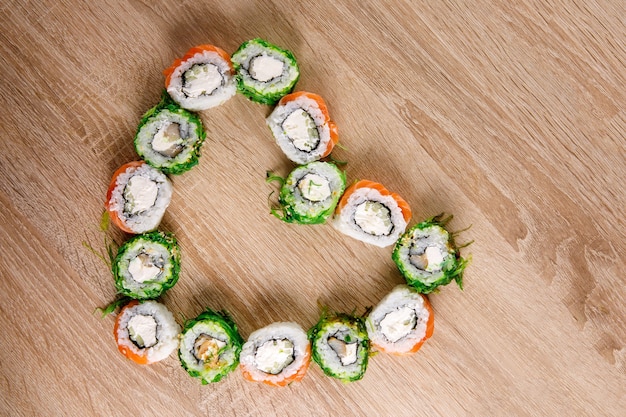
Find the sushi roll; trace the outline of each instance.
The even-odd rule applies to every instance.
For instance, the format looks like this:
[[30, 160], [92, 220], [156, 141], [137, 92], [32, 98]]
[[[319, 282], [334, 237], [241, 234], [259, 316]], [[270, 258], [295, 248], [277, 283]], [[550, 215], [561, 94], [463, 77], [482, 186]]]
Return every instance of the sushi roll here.
[[304, 224], [317, 224], [324, 223], [334, 210], [345, 189], [346, 178], [344, 173], [333, 164], [324, 162], [313, 162], [294, 169], [284, 181], [281, 187], [279, 197], [280, 210], [272, 210], [272, 214], [286, 222]]
[[234, 77], [234, 70], [229, 55], [221, 49], [212, 45], [200, 45], [190, 49], [181, 59], [177, 59], [172, 65], [163, 72], [166, 77], [165, 87], [170, 96], [184, 109], [195, 111], [205, 110], [220, 105], [235, 95], [236, 91], [236, 85]]
[[181, 327], [176, 323], [172, 314], [164, 305], [154, 301], [141, 302], [133, 300], [122, 308], [116, 320], [114, 328], [114, 334], [119, 351], [128, 358], [139, 364], [149, 364], [160, 361], [168, 357], [178, 347], [178, 335]]
[[176, 240], [172, 234], [157, 231], [135, 236], [123, 244], [120, 248], [112, 266], [115, 283], [118, 292], [126, 296], [137, 299], [150, 299], [158, 297], [164, 292], [174, 286], [178, 279], [180, 268], [180, 250]]
[[330, 118], [325, 102], [319, 95], [307, 92], [296, 92], [283, 97], [273, 111], [268, 117], [266, 121], [278, 145], [289, 159], [298, 164], [304, 164], [318, 160], [329, 155], [338, 140], [337, 126]]
[[197, 164], [200, 153], [200, 148], [204, 141], [206, 136], [201, 120], [194, 114], [182, 108], [172, 100], [168, 94], [164, 93], [161, 102], [146, 113], [141, 120], [134, 141], [135, 148], [139, 156], [152, 167], [159, 169], [167, 174], [180, 174], [187, 171]]
[[386, 296], [380, 302], [370, 313], [366, 320], [366, 327], [372, 346], [383, 352], [399, 355], [405, 355], [417, 352], [426, 340], [432, 336], [434, 329], [434, 314], [428, 298], [406, 285], [398, 285]]
[[252, 333], [242, 348], [240, 359], [240, 365], [244, 378], [250, 381], [263, 383], [274, 386], [285, 386], [293, 382], [301, 380], [306, 374], [311, 358], [311, 348], [307, 335], [301, 327], [295, 323], [287, 322], [276, 322]]
[[366, 180], [361, 180], [349, 187], [343, 195], [337, 206], [332, 222], [333, 226], [342, 233], [357, 239], [381, 247], [391, 246], [405, 230], [407, 225], [411, 218], [411, 211], [407, 203], [398, 194], [390, 192], [381, 184]]
[[186, 322], [181, 335], [178, 354], [183, 368], [193, 377], [199, 378], [203, 384], [218, 382], [237, 367], [243, 341], [232, 318], [225, 312], [217, 312], [207, 309], [196, 318]]
[[440, 286], [448, 284], [454, 279], [462, 290], [463, 273], [469, 261], [461, 257], [454, 243], [453, 236], [445, 229], [445, 225], [450, 218], [444, 219], [439, 215], [421, 222], [412, 228], [399, 238], [392, 253], [392, 258], [410, 286], [423, 293], [430, 293]]
[[165, 174], [141, 161], [135, 161], [126, 164], [119, 168], [113, 175], [107, 194], [105, 206], [113, 223], [125, 232], [135, 234], [143, 233], [154, 230], [158, 227], [165, 212], [170, 203], [172, 195], [172, 186]]
[[308, 332], [312, 345], [312, 358], [321, 368], [326, 375], [336, 378], [344, 382], [350, 382], [362, 379], [366, 371], [369, 355], [369, 349], [370, 343], [363, 318], [346, 314], [339, 314], [331, 316], [323, 314], [318, 323]]
[[292, 91], [300, 75], [299, 69], [294, 55], [289, 51], [281, 48], [266, 41], [258, 38], [243, 43], [231, 57], [235, 69], [237, 80], [237, 87], [240, 92], [251, 100], [263, 104], [273, 105], [282, 97]]

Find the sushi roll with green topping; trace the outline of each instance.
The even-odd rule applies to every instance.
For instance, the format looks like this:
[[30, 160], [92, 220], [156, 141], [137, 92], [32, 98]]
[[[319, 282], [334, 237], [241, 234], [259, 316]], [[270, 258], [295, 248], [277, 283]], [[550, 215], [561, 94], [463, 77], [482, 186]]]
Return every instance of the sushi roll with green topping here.
[[113, 263], [112, 268], [116, 287], [119, 293], [135, 299], [151, 299], [156, 298], [164, 292], [174, 286], [178, 279], [180, 268], [180, 250], [174, 235], [157, 231], [135, 236], [121, 246]]
[[398, 355], [407, 355], [417, 352], [426, 340], [432, 336], [434, 329], [434, 313], [428, 298], [407, 285], [398, 285], [386, 296], [380, 302], [369, 314], [366, 321], [366, 328], [373, 347], [382, 352]]
[[362, 379], [366, 370], [369, 356], [369, 349], [370, 343], [363, 318], [346, 314], [338, 314], [330, 316], [323, 314], [318, 323], [310, 329], [308, 334], [312, 344], [312, 358], [321, 368], [326, 375], [348, 382], [355, 381]]
[[282, 97], [292, 91], [300, 75], [298, 66], [295, 57], [290, 51], [283, 49], [264, 40], [257, 38], [243, 43], [231, 57], [235, 69], [237, 80], [237, 87], [240, 92], [251, 100], [263, 104], [273, 105]]
[[179, 174], [187, 171], [197, 164], [200, 153], [200, 148], [204, 141], [206, 136], [201, 120], [194, 114], [182, 108], [171, 99], [169, 95], [165, 93], [160, 103], [148, 111], [141, 120], [134, 140], [135, 148], [139, 156], [152, 167], [159, 169], [167, 174]]
[[199, 378], [203, 384], [218, 382], [237, 367], [243, 342], [236, 325], [229, 314], [223, 311], [217, 312], [208, 309], [197, 317], [186, 322], [180, 337], [179, 358], [184, 369], [193, 377]]
[[406, 280], [407, 284], [413, 287], [422, 293], [430, 293], [440, 286], [448, 284], [454, 279], [462, 290], [462, 279], [464, 270], [469, 260], [461, 257], [455, 245], [453, 237], [445, 228], [445, 224], [450, 220], [451, 216], [444, 220], [440, 215], [421, 222], [402, 235], [396, 242], [392, 255], [394, 261]]
[[[333, 212], [339, 199], [344, 192], [346, 182], [345, 173], [338, 169], [334, 164], [325, 162], [313, 162], [294, 169], [282, 184], [279, 197], [280, 210], [272, 210], [272, 214], [286, 222], [304, 224], [317, 224], [324, 223]], [[277, 177], [269, 177], [270, 180]]]

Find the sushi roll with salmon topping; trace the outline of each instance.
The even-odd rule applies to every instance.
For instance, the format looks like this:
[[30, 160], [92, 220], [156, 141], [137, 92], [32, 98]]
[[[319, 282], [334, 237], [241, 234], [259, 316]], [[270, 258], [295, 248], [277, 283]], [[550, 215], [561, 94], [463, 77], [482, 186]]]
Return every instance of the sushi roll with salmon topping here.
[[333, 212], [339, 200], [345, 189], [346, 178], [344, 173], [331, 163], [317, 161], [301, 166], [293, 170], [285, 180], [278, 177], [270, 176], [269, 180], [279, 178], [282, 182], [279, 197], [280, 210], [273, 209], [271, 214], [288, 223], [311, 224], [323, 224]]
[[337, 206], [332, 222], [333, 226], [342, 233], [357, 239], [381, 247], [391, 246], [405, 230], [411, 218], [411, 211], [408, 203], [397, 194], [389, 191], [381, 184], [366, 180], [361, 180], [349, 187], [343, 195]]
[[205, 110], [220, 105], [235, 95], [236, 91], [236, 85], [234, 77], [234, 70], [229, 55], [221, 49], [212, 45], [200, 45], [190, 49], [182, 58], [178, 59], [168, 68], [164, 71], [165, 79], [165, 87], [170, 96], [184, 109], [195, 111]]
[[178, 279], [180, 268], [180, 250], [177, 242], [173, 234], [157, 231], [135, 236], [123, 244], [120, 248], [112, 266], [116, 287], [119, 293], [135, 299], [151, 299], [159, 297], [162, 293], [174, 286]]
[[319, 321], [309, 332], [309, 338], [312, 344], [312, 358], [321, 368], [326, 375], [336, 378], [344, 382], [350, 382], [362, 379], [365, 373], [368, 363], [370, 343], [363, 318], [346, 314], [327, 315], [323, 314]]
[[462, 283], [463, 273], [469, 261], [461, 256], [454, 242], [453, 234], [449, 233], [445, 228], [446, 224], [453, 216], [443, 219], [443, 215], [438, 215], [416, 225], [399, 238], [392, 253], [392, 258], [403, 275], [408, 285], [412, 286], [421, 293], [432, 293], [438, 286], [446, 285], [454, 279], [462, 290]]
[[138, 154], [145, 162], [167, 174], [180, 174], [189, 170], [198, 163], [198, 159], [200, 155], [200, 149], [206, 137], [202, 122], [198, 116], [182, 108], [174, 102], [168, 94], [164, 93], [160, 103], [146, 112], [140, 122], [134, 141], [135, 148]]
[[127, 233], [138, 234], [155, 230], [159, 225], [166, 210], [170, 203], [172, 195], [172, 185], [166, 175], [142, 161], [135, 161], [126, 164], [119, 168], [113, 175], [107, 194], [105, 205], [111, 220], [114, 224]]
[[366, 327], [372, 346], [382, 352], [400, 355], [407, 355], [417, 352], [426, 340], [432, 336], [434, 329], [434, 314], [428, 298], [406, 285], [398, 285], [387, 295], [379, 303], [369, 314], [366, 320]]
[[306, 375], [311, 359], [311, 347], [306, 333], [298, 324], [290, 322], [278, 322], [269, 325], [252, 333], [242, 348], [240, 359], [240, 365], [244, 378], [253, 382], [261, 382], [273, 386], [285, 386], [293, 382], [299, 381]]
[[219, 381], [236, 368], [239, 362], [239, 357], [243, 342], [236, 325], [229, 314], [225, 312], [215, 312], [211, 309], [207, 309], [196, 318], [186, 322], [181, 335], [178, 355], [184, 369], [193, 377], [199, 378], [203, 385]]
[[119, 351], [128, 358], [139, 364], [149, 364], [160, 361], [168, 357], [178, 347], [178, 335], [181, 327], [176, 323], [172, 314], [164, 305], [154, 301], [140, 302], [134, 299], [123, 307], [117, 317], [114, 328], [114, 334]]
[[281, 97], [291, 92], [299, 78], [300, 74], [296, 59], [290, 51], [283, 49], [264, 40], [257, 38], [243, 43], [233, 55], [231, 59], [235, 69], [238, 91], [251, 100], [258, 103], [272, 105], [279, 101]]
[[298, 164], [304, 164], [318, 160], [329, 155], [339, 139], [336, 124], [330, 119], [327, 107], [323, 99], [317, 94], [301, 91], [285, 95], [265, 121], [269, 127], [278, 145], [289, 159]]

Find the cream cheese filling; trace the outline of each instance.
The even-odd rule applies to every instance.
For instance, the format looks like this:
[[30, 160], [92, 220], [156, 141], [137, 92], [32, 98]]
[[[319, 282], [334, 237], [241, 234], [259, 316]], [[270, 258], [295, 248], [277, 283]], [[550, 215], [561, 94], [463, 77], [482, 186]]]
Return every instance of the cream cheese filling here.
[[316, 148], [319, 142], [319, 133], [316, 124], [310, 115], [302, 109], [297, 109], [288, 115], [282, 123], [282, 127], [285, 134], [297, 149], [305, 152], [309, 152]]
[[270, 56], [264, 55], [259, 55], [251, 60], [249, 67], [249, 73], [251, 77], [258, 81], [265, 82], [278, 77], [283, 73], [284, 63], [280, 60]]
[[257, 348], [254, 360], [256, 367], [263, 372], [275, 375], [279, 373], [294, 360], [294, 344], [288, 339], [274, 339], [266, 342]]
[[415, 310], [408, 307], [402, 307], [387, 314], [380, 322], [380, 328], [382, 333], [389, 341], [393, 343], [407, 336], [415, 328], [417, 319]]
[[388, 235], [391, 231], [393, 227], [390, 217], [390, 212], [388, 208], [379, 202], [373, 201], [367, 201], [357, 206], [355, 211], [354, 218], [355, 223], [366, 233], [377, 236]]
[[207, 64], [196, 64], [187, 70], [183, 75], [184, 82], [182, 88], [184, 94], [189, 97], [196, 98], [202, 95], [211, 95], [222, 84], [223, 78], [216, 65], [205, 63]]
[[126, 201], [125, 207], [125, 211], [135, 214], [142, 212], [152, 207], [156, 200], [158, 193], [158, 187], [156, 183], [148, 178], [140, 175], [136, 175], [131, 177], [124, 190], [124, 197]]
[[357, 361], [357, 349], [358, 345], [357, 342], [348, 343], [332, 336], [328, 338], [328, 344], [331, 348], [338, 356], [343, 366], [351, 365]]
[[322, 201], [330, 197], [331, 193], [329, 181], [325, 178], [319, 175], [311, 173], [308, 173], [300, 179], [297, 185], [303, 197], [310, 201], [317, 202]]
[[150, 261], [150, 257], [145, 254], [140, 254], [130, 261], [128, 268], [128, 271], [134, 280], [141, 283], [152, 280], [160, 274], [161, 268], [157, 267]]
[[135, 315], [129, 319], [127, 326], [130, 339], [134, 342], [141, 348], [147, 348], [156, 345], [157, 341], [156, 337], [157, 327], [156, 319], [149, 315]]
[[180, 133], [180, 125], [177, 123], [169, 123], [157, 131], [151, 143], [153, 150], [166, 156], [172, 158], [176, 157], [182, 150], [181, 144], [184, 143]]

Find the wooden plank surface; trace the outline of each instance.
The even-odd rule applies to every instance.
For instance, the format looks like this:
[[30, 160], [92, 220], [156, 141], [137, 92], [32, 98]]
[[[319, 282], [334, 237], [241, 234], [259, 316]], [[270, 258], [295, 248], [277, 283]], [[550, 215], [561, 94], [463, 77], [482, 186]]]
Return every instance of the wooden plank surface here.
[[[98, 2], [9, 0], [0, 5], [1, 101], [0, 128], [0, 326], [0, 415], [250, 415], [442, 416], [626, 415], [626, 190], [626, 32], [624, 3], [616, 0], [547, 2], [307, 1]], [[324, 376], [315, 364], [302, 382], [280, 390], [246, 382], [238, 371], [216, 385], [202, 386], [184, 372], [175, 356], [148, 368], [136, 365], [118, 354], [112, 336], [113, 316], [102, 319], [92, 311], [114, 299], [115, 291], [108, 267], [83, 246], [83, 241], [102, 251], [104, 235], [98, 229], [106, 187], [115, 168], [137, 158], [131, 142], [140, 116], [157, 102], [163, 85], [162, 70], [194, 44], [213, 43], [232, 53], [242, 41], [259, 36], [294, 51], [303, 73], [297, 89], [315, 91], [326, 99], [344, 145], [335, 158], [348, 160], [347, 179], [370, 178], [401, 194], [413, 207], [415, 222], [443, 211], [454, 214], [453, 228], [473, 227], [462, 236], [476, 241], [465, 252], [473, 254], [463, 293], [451, 285], [430, 297], [436, 313], [435, 333], [418, 354], [410, 357], [374, 356], [363, 381], [346, 385]], [[258, 328], [279, 320], [295, 321], [307, 329], [317, 321], [320, 303], [342, 312], [374, 305], [402, 279], [390, 258], [390, 248], [374, 248], [340, 234], [328, 225], [310, 227], [284, 224], [269, 215], [267, 203], [272, 187], [263, 183], [266, 169], [286, 175], [292, 166], [274, 143], [263, 121], [270, 109], [237, 96], [222, 106], [201, 113], [208, 135], [199, 167], [173, 179], [174, 197], [160, 228], [176, 233], [182, 247], [183, 267], [179, 283], [161, 299], [179, 317], [194, 317], [206, 307], [230, 310], [245, 337]], [[112, 228], [107, 235], [120, 244], [127, 237]]]

